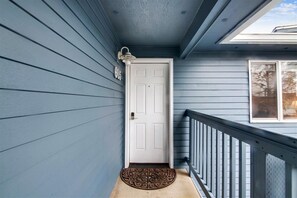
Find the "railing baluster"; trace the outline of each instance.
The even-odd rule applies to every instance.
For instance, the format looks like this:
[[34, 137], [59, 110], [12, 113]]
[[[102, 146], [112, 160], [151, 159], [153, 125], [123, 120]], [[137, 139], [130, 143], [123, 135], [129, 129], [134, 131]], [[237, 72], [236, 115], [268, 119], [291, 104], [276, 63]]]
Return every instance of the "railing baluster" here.
[[200, 152], [199, 158], [200, 156], [199, 163], [199, 173], [201, 177], [202, 175], [202, 167], [203, 153], [202, 155], [203, 148], [202, 150], [203, 143], [202, 139], [203, 135], [202, 127], [202, 123], [200, 123], [199, 127], [200, 131], [199, 138], [200, 148], [199, 146], [200, 151], [199, 154]]
[[222, 164], [222, 197], [225, 198], [227, 197], [227, 145], [226, 136], [223, 132], [222, 134], [222, 161], [223, 159]]
[[196, 125], [197, 125], [197, 121], [195, 119], [193, 122], [193, 128], [195, 132], [192, 136], [193, 140], [192, 139], [193, 145], [193, 155], [195, 152], [195, 156], [193, 156], [192, 164], [193, 164], [194, 169], [196, 169], [197, 165], [196, 161], [199, 155], [197, 151], [197, 144], [198, 144], [196, 140], [196, 135], [197, 137], [198, 131]]
[[230, 147], [229, 157], [230, 161], [229, 162], [229, 172], [230, 176], [229, 185], [229, 197], [233, 198], [234, 196], [235, 198], [235, 185], [236, 181], [235, 176], [236, 172], [235, 168], [236, 164], [236, 156], [235, 151], [236, 147], [235, 143], [235, 139], [230, 136], [229, 141], [229, 149]]
[[214, 141], [213, 128], [211, 128], [210, 137], [210, 146], [211, 152], [210, 150], [211, 156], [210, 175], [210, 190], [213, 194], [214, 192], [215, 181], [214, 164], [215, 158]]
[[294, 197], [295, 198], [297, 197], [297, 187], [296, 189], [297, 183], [297, 166], [292, 167], [294, 166], [292, 166], [291, 176], [292, 180], [292, 186], [294, 186], [294, 188], [292, 188], [292, 198]]
[[246, 197], [246, 146], [244, 142], [239, 141], [239, 197], [244, 198]]
[[204, 179], [204, 167], [205, 169], [204, 164], [204, 150], [205, 152], [204, 145], [205, 147], [204, 140], [204, 125], [202, 122], [201, 127], [201, 135], [202, 133], [201, 140], [201, 174], [203, 181]]
[[201, 157], [200, 153], [199, 152], [200, 145], [199, 140], [199, 136], [201, 135], [199, 135], [201, 132], [199, 126], [200, 126], [200, 122], [198, 120], [196, 123], [196, 130], [197, 132], [195, 138], [197, 139], [195, 139], [197, 147], [196, 145], [196, 154], [197, 152], [196, 163], [195, 161], [196, 165], [196, 171], [199, 172], [199, 165], [200, 167], [199, 161]]
[[217, 198], [221, 197], [220, 188], [221, 184], [220, 179], [220, 168], [221, 158], [220, 151], [221, 153], [220, 144], [220, 132], [217, 130], [215, 130], [216, 134], [216, 196]]
[[194, 144], [193, 149], [193, 153], [195, 156], [193, 158], [193, 167], [196, 168], [197, 168], [197, 159], [199, 156], [197, 152], [197, 141], [196, 136], [197, 138], [197, 133], [199, 133], [197, 129], [197, 121], [195, 120], [193, 124], [194, 131], [195, 131], [193, 135], [193, 140]]
[[209, 132], [208, 127], [209, 126], [205, 125], [205, 148], [206, 146], [205, 153], [205, 180], [207, 187], [209, 184], [209, 177], [208, 172], [209, 166], [208, 168], [209, 164], [209, 141], [208, 143], [209, 138], [208, 140], [209, 134], [208, 134]]
[[202, 169], [201, 176], [202, 174], [202, 178], [205, 182], [205, 177], [204, 173], [205, 167], [205, 140], [204, 142], [205, 138], [204, 124], [202, 122], [202, 159], [201, 157], [202, 165]]
[[195, 121], [196, 123], [195, 119], [193, 119], [192, 124], [192, 131], [191, 136], [190, 136], [192, 140], [191, 141], [192, 145], [191, 152], [192, 154], [191, 163], [194, 168], [195, 164], [195, 158], [197, 157], [197, 153], [195, 151], [195, 147], [196, 143], [195, 140], [194, 136], [195, 138], [195, 133], [197, 132], [195, 126]]
[[[189, 120], [189, 160], [190, 164], [194, 164], [192, 163], [193, 161], [193, 155], [194, 157], [193, 152], [193, 147], [192, 143], [193, 145], [192, 139], [193, 141], [192, 137], [193, 131], [193, 120], [191, 117]], [[189, 175], [191, 178], [191, 172], [189, 169]]]

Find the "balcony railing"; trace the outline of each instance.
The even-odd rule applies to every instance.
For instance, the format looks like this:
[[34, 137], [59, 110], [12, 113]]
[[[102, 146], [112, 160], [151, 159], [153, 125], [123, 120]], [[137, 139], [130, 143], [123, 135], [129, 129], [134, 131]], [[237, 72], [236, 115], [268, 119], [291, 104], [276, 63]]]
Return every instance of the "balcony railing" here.
[[297, 198], [297, 139], [278, 134], [211, 116], [189, 110], [187, 110], [185, 115], [189, 117], [189, 157], [185, 159], [189, 167], [190, 176], [199, 183], [199, 185], [206, 197], [252, 197], [256, 198], [273, 197]]

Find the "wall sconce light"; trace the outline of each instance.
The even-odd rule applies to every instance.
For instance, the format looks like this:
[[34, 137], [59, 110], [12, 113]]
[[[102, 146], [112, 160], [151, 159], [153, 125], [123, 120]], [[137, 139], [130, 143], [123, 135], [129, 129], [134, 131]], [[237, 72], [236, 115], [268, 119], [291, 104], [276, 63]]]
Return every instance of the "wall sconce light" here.
[[[129, 48], [127, 47], [122, 47], [120, 51], [118, 53], [118, 60], [122, 60], [122, 62], [124, 62], [126, 64], [131, 64], [132, 61], [136, 59], [136, 57], [132, 55], [129, 51]], [[123, 50], [126, 49], [126, 53], [123, 53]]]

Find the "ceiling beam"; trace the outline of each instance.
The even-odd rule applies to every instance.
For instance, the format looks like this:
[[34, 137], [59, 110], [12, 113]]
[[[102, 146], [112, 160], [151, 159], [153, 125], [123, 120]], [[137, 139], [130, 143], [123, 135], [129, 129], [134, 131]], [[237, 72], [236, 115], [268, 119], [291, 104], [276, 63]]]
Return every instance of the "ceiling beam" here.
[[201, 5], [193, 21], [184, 38], [180, 46], [180, 57], [183, 58], [187, 57], [191, 52], [193, 48], [199, 40], [200, 39], [201, 31], [200, 31], [207, 18], [218, 1], [219, 0], [204, 0]]

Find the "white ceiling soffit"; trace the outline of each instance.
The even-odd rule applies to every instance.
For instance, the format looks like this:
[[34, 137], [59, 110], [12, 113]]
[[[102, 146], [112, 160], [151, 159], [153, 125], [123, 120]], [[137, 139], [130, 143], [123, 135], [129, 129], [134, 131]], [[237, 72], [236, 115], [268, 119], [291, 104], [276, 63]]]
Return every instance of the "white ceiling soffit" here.
[[242, 31], [253, 23], [268, 12], [273, 8], [279, 3], [283, 0], [271, 0], [270, 2], [256, 10], [248, 17], [241, 23], [240, 23], [230, 32], [217, 43], [222, 44], [297, 44], [297, 34], [289, 33], [243, 33], [241, 34]]
[[236, 36], [232, 39], [231, 40], [226, 42], [225, 40], [222, 42], [220, 43], [225, 44], [297, 44], [297, 34], [287, 33], [272, 33], [266, 34], [262, 33], [264, 34], [240, 34]]

